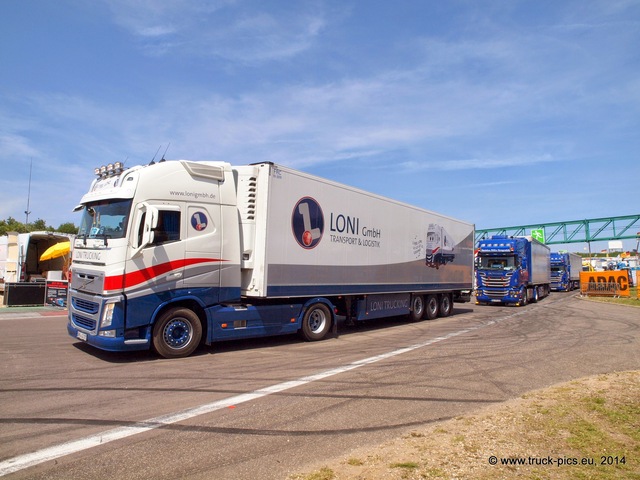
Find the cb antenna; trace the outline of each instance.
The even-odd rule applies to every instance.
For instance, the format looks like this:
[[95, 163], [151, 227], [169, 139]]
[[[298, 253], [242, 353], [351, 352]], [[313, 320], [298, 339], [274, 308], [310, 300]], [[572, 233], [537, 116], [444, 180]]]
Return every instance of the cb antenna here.
[[150, 165], [154, 165], [155, 163], [155, 159], [157, 155], [157, 154], [161, 148], [161, 144], [158, 148], [151, 161], [149, 164]]
[[170, 147], [170, 141], [166, 148], [160, 161], [158, 162], [164, 162], [165, 160], [165, 156], [167, 152], [169, 147]]
[[27, 206], [25, 211], [26, 217], [25, 225], [28, 226], [29, 213], [30, 214], [31, 213], [29, 209], [30, 205], [30, 191], [31, 187], [32, 169], [32, 164], [33, 162], [31, 158], [30, 165], [30, 171], [29, 176], [28, 191]]

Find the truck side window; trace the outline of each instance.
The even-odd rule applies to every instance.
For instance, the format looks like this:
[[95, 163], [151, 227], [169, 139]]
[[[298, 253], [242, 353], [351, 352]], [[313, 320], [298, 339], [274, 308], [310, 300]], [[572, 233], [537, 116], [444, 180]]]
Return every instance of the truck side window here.
[[180, 240], [180, 212], [178, 211], [159, 210], [158, 215], [158, 221], [157, 226], [154, 230], [154, 239], [153, 244], [158, 245], [169, 242]]
[[142, 240], [146, 215], [146, 213], [143, 213], [140, 220], [138, 228], [137, 242], [137, 246], [139, 246], [142, 244]]

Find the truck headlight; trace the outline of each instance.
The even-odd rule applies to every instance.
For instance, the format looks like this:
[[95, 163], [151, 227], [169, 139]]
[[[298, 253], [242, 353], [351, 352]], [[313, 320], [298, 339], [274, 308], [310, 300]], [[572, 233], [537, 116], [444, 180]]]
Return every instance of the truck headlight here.
[[101, 322], [101, 328], [104, 328], [109, 327], [112, 325], [113, 315], [116, 303], [110, 303], [105, 306], [105, 310], [104, 310]]

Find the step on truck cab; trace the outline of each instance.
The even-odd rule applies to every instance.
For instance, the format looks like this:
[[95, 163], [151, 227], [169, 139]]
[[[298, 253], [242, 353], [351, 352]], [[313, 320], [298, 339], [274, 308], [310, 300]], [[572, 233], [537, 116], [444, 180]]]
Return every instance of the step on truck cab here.
[[[323, 339], [336, 328], [338, 315], [352, 322], [404, 314], [415, 320], [450, 315], [454, 302], [469, 301], [473, 277], [473, 225], [269, 162], [235, 167], [223, 162], [177, 160], [127, 168], [117, 163], [97, 170], [95, 180], [77, 208], [82, 214], [79, 231], [74, 243], [69, 311], [68, 332], [75, 339], [108, 351], [153, 349], [166, 358], [190, 355], [200, 343], [298, 332], [308, 341]], [[446, 260], [437, 269], [427, 266], [428, 231], [443, 227], [449, 243]]]

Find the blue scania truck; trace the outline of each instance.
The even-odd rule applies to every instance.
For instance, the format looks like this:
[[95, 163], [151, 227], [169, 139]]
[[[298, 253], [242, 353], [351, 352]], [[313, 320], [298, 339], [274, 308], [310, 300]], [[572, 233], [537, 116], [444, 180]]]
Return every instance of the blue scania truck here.
[[488, 239], [479, 240], [476, 261], [476, 304], [483, 304], [495, 303], [522, 306], [530, 302], [536, 302], [549, 294], [551, 281], [550, 274], [550, 249], [545, 245], [530, 237], [512, 237], [501, 235], [495, 235]]
[[582, 260], [580, 256], [574, 253], [558, 252], [554, 252], [550, 254], [551, 276], [551, 289], [554, 291], [570, 291], [576, 288], [579, 288], [580, 272], [582, 269]]

